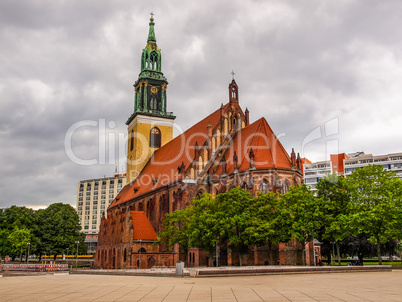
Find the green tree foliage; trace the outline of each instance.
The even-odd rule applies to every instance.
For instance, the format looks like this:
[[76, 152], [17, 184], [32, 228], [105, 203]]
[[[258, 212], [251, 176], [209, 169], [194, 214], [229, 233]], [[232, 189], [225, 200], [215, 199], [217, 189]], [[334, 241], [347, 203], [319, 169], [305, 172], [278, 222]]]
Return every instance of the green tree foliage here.
[[189, 237], [189, 223], [192, 216], [192, 208], [188, 208], [174, 211], [173, 213], [166, 214], [166, 218], [163, 222], [163, 231], [159, 233], [160, 242], [167, 244], [168, 248], [173, 248], [174, 244], [178, 244], [186, 256], [186, 262], [187, 260], [187, 253], [190, 246]]
[[243, 189], [236, 187], [231, 190], [221, 194], [216, 197], [216, 204], [217, 210], [215, 214], [216, 215], [217, 223], [220, 233], [220, 237], [228, 240], [228, 248], [239, 255], [239, 262], [241, 266], [242, 264], [241, 256], [248, 253], [247, 233], [244, 232], [249, 226], [251, 215], [251, 210], [254, 200], [250, 193]]
[[217, 205], [211, 194], [205, 193], [197, 199], [193, 199], [189, 210], [193, 212], [189, 221], [188, 229], [189, 235], [189, 242], [190, 246], [200, 248], [208, 252], [211, 258], [213, 255], [216, 248], [216, 244], [220, 241], [222, 234], [218, 224], [217, 215]]
[[305, 245], [316, 237], [321, 227], [322, 219], [322, 213], [320, 209], [320, 204], [312, 191], [310, 191], [306, 185], [301, 185], [299, 186], [294, 186], [289, 188], [289, 191], [281, 196], [281, 202], [283, 203], [282, 218], [284, 225], [289, 228], [289, 235], [302, 243], [303, 257], [303, 264], [305, 264]]
[[20, 256], [20, 253], [13, 247], [8, 238], [15, 228], [22, 229], [31, 229], [34, 223], [34, 211], [25, 207], [10, 206], [11, 207], [0, 211], [0, 253], [1, 257], [8, 255], [13, 258], [16, 256]]
[[349, 193], [347, 192], [346, 183], [343, 177], [334, 173], [320, 180], [320, 181], [317, 185], [317, 195], [320, 199], [320, 209], [322, 213], [321, 218], [322, 226], [320, 231], [321, 239], [331, 242], [335, 242], [338, 259], [338, 265], [341, 265], [340, 244], [350, 233], [349, 222], [349, 215], [351, 203]]
[[282, 218], [282, 203], [277, 194], [270, 192], [266, 194], [259, 193], [257, 197], [253, 199], [253, 202], [250, 206], [250, 217], [247, 223], [247, 226], [244, 232], [246, 238], [245, 243], [250, 245], [261, 246], [269, 246], [269, 263], [274, 263], [273, 259], [272, 250], [273, 247], [281, 242], [285, 242], [290, 240], [289, 234], [290, 234], [288, 225], [283, 222], [285, 222]]
[[11, 246], [11, 252], [19, 255], [19, 257], [21, 263], [22, 254], [24, 250], [28, 247], [28, 242], [30, 242], [31, 238], [31, 230], [25, 228], [21, 228], [21, 229], [17, 226], [16, 225], [12, 232], [8, 235], [8, 242]]
[[379, 264], [382, 264], [381, 255], [381, 245], [392, 239], [401, 239], [402, 221], [402, 201], [402, 182], [396, 177], [394, 172], [385, 170], [382, 166], [376, 165], [371, 165], [355, 170], [346, 180], [353, 204], [350, 220], [351, 226], [355, 235], [364, 233], [368, 236], [368, 240], [377, 245], [377, 255]]
[[[77, 212], [69, 205], [57, 203], [49, 206], [47, 209], [35, 211], [24, 207], [13, 206], [4, 210], [0, 211], [0, 253], [2, 257], [6, 255], [14, 257], [21, 254], [21, 249], [27, 248], [27, 243], [30, 242], [30, 254], [37, 254], [50, 253], [51, 250], [55, 255], [63, 253], [67, 247], [72, 251], [76, 250], [76, 241], [81, 241], [80, 250], [85, 249], [84, 239], [85, 235], [80, 232], [80, 227]], [[29, 241], [25, 240], [29, 236]]]
[[43, 210], [39, 210], [37, 214], [38, 215], [38, 219], [41, 223], [39, 230], [41, 241], [41, 249], [50, 253], [50, 251], [55, 255], [64, 253], [67, 247], [72, 251], [75, 247], [75, 242], [78, 241], [83, 242], [85, 238], [84, 234], [79, 231], [81, 229], [78, 216], [75, 210], [70, 205], [61, 203], [55, 203]]

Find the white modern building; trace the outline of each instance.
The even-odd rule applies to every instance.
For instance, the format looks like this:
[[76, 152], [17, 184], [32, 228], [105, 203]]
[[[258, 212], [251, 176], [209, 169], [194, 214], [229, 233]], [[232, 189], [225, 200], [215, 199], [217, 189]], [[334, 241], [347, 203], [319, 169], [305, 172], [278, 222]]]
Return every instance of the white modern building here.
[[319, 180], [327, 175], [335, 172], [339, 175], [349, 176], [355, 169], [370, 165], [382, 165], [385, 169], [396, 172], [398, 177], [402, 179], [402, 153], [398, 153], [383, 155], [378, 155], [374, 156], [371, 154], [366, 154], [363, 152], [355, 152], [357, 153], [344, 154], [346, 153], [331, 155], [331, 160], [312, 163], [304, 163], [303, 165], [304, 183], [309, 186], [311, 190], [316, 190], [316, 185], [319, 181]]
[[369, 165], [382, 165], [385, 169], [396, 172], [398, 177], [402, 179], [402, 153], [398, 153], [383, 155], [377, 155], [373, 156], [372, 154], [365, 154], [361, 151], [360, 153], [350, 154], [349, 159], [344, 159], [344, 168], [345, 170], [344, 175], [346, 176], [350, 175], [355, 169], [363, 167]]
[[82, 232], [86, 234], [86, 238], [85, 242], [87, 243], [89, 252], [96, 251], [96, 249], [98, 234], [101, 218], [103, 213], [107, 214], [106, 210], [110, 204], [125, 185], [126, 183], [126, 173], [115, 173], [113, 177], [108, 177], [95, 179], [83, 180], [79, 182], [77, 190], [77, 212], [79, 216]]
[[304, 183], [309, 186], [311, 190], [316, 190], [316, 185], [320, 180], [326, 176], [335, 172], [339, 175], [343, 175], [344, 171], [343, 167], [343, 163], [345, 159], [350, 157], [344, 153], [341, 154], [331, 155], [330, 160], [326, 161], [322, 161], [313, 163], [309, 162], [303, 164]]

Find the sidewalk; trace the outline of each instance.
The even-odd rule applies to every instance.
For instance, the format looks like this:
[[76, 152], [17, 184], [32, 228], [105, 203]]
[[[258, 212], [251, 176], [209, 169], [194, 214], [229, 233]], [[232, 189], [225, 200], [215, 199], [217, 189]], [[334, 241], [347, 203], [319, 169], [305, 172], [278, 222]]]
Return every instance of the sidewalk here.
[[0, 278], [0, 301], [94, 301], [98, 302], [105, 301], [161, 301], [165, 302], [213, 301], [244, 302], [261, 301], [396, 301], [401, 301], [402, 293], [402, 269], [390, 272], [374, 272], [304, 274], [286, 274], [247, 276], [188, 278], [154, 277], [107, 275], [85, 275], [79, 274], [65, 275], [57, 274], [51, 275], [25, 276], [5, 278]]

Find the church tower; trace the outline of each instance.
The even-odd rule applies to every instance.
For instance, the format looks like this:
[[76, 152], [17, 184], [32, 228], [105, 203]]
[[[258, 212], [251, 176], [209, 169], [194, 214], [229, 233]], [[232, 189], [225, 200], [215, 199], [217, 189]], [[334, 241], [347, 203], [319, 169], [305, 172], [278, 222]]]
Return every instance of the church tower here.
[[134, 85], [135, 94], [134, 101], [134, 112], [127, 121], [128, 131], [127, 173], [127, 183], [131, 182], [136, 178], [150, 158], [153, 152], [168, 142], [173, 138], [173, 121], [175, 117], [172, 112], [166, 112], [167, 96], [166, 92], [168, 83], [162, 72], [162, 61], [161, 52], [156, 43], [153, 14], [151, 13], [148, 38], [146, 47], [143, 50], [141, 58], [141, 71], [138, 79]]

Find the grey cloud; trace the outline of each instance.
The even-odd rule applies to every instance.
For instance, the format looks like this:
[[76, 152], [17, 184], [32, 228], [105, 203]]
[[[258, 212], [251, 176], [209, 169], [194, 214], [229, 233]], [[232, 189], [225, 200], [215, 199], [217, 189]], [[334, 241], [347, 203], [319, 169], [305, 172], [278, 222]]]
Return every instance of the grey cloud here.
[[[227, 88], [233, 68], [239, 88], [241, 107], [248, 107], [252, 121], [265, 117], [288, 151], [293, 147], [300, 153], [303, 139], [311, 131], [333, 118], [339, 118], [339, 152], [354, 152], [357, 147], [376, 154], [402, 151], [400, 140], [392, 129], [400, 127], [400, 89], [396, 79], [402, 74], [400, 43], [402, 33], [399, 13], [402, 5], [399, 1], [324, 1], [313, 0], [300, 2], [272, 0], [268, 1], [204, 1], [202, 5], [188, 1], [161, 1], [136, 2], [121, 0], [110, 2], [88, 1], [57, 2], [53, 1], [3, 1], [0, 5], [0, 67], [0, 174], [1, 206], [32, 204], [48, 204], [59, 201], [75, 204], [77, 184], [80, 180], [112, 175], [116, 164], [108, 162], [104, 165], [82, 166], [70, 161], [64, 149], [64, 138], [70, 126], [82, 120], [116, 122], [116, 128], [106, 130], [125, 133], [125, 122], [133, 110], [133, 85], [139, 73], [141, 49], [146, 45], [150, 10], [155, 12], [156, 36], [163, 55], [163, 70], [169, 81], [168, 94], [168, 111], [173, 111], [177, 117], [176, 121], [184, 130], [215, 110], [228, 99]], [[74, 152], [84, 159], [96, 158], [98, 154], [98, 129], [84, 128], [74, 134], [72, 144]], [[324, 160], [327, 137], [306, 145], [306, 155], [312, 160]], [[381, 103], [383, 108], [393, 108], [392, 120], [385, 118], [387, 111], [377, 106]]]

